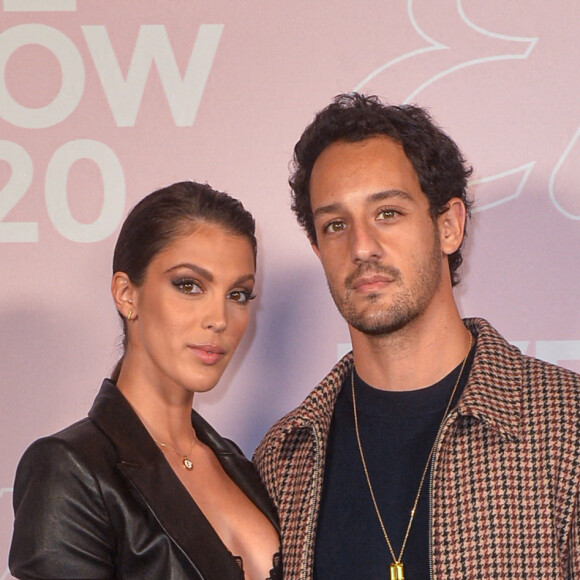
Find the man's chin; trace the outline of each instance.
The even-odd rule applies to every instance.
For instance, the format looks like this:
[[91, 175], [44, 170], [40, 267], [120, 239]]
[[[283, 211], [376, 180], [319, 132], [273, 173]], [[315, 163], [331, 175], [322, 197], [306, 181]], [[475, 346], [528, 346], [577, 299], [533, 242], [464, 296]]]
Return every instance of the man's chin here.
[[340, 312], [349, 325], [364, 334], [375, 336], [382, 336], [391, 334], [403, 328], [413, 320], [416, 316], [411, 312], [394, 312], [383, 305], [374, 306], [372, 309], [366, 309], [359, 311]]

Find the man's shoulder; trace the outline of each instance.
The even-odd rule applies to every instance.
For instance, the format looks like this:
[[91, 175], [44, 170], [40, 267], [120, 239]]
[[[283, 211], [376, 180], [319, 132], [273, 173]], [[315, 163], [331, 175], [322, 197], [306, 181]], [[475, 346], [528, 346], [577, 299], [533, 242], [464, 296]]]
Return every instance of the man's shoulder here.
[[568, 369], [522, 353], [517, 347], [512, 345], [504, 338], [484, 319], [471, 319], [465, 321], [467, 327], [477, 335], [477, 350], [472, 375], [472, 381], [478, 384], [479, 389], [487, 389], [497, 399], [508, 401], [501, 398], [505, 395], [513, 402], [517, 399], [524, 404], [531, 404], [538, 411], [561, 414], [571, 416], [580, 413], [580, 375]]
[[576, 383], [580, 382], [580, 374], [572, 370], [553, 363], [542, 360], [525, 354], [521, 354], [523, 364], [534, 372], [544, 373], [549, 376], [556, 376], [567, 382], [570, 381]]
[[528, 384], [531, 390], [530, 396], [544, 397], [555, 406], [559, 404], [568, 407], [572, 405], [577, 413], [580, 413], [580, 374], [566, 368], [526, 355], [521, 355], [523, 363], [523, 372], [525, 376], [524, 382]]
[[515, 363], [521, 364], [523, 368], [529, 371], [537, 373], [544, 373], [550, 376], [561, 378], [561, 380], [577, 384], [580, 380], [580, 374], [573, 371], [549, 362], [522, 353], [519, 349], [508, 342], [490, 323], [483, 319], [479, 318], [471, 318], [464, 321], [466, 325], [471, 331], [475, 333], [478, 339], [478, 349], [484, 349], [486, 356], [486, 361], [493, 365], [496, 360], [503, 362], [508, 359], [512, 364]]

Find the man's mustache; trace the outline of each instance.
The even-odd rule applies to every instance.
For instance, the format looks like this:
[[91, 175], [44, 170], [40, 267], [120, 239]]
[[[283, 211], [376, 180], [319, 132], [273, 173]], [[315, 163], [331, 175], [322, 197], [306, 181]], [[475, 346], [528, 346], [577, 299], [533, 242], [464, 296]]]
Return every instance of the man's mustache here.
[[397, 281], [399, 280], [401, 276], [398, 268], [392, 266], [377, 264], [371, 264], [365, 263], [360, 265], [350, 274], [349, 274], [345, 280], [345, 286], [350, 289], [352, 287], [355, 280], [363, 276], [378, 274], [383, 274]]

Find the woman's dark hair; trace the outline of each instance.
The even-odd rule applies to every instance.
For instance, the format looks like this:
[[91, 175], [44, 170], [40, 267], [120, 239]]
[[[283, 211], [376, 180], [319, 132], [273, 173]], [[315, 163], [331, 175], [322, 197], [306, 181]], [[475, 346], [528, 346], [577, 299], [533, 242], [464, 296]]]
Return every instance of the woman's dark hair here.
[[[178, 238], [187, 234], [199, 223], [217, 224], [233, 234], [245, 237], [251, 244], [255, 263], [257, 255], [257, 243], [255, 235], [255, 222], [251, 214], [245, 209], [240, 201], [227, 194], [213, 189], [209, 185], [186, 181], [177, 183], [153, 192], [136, 204], [124, 221], [115, 246], [113, 258], [113, 273], [124, 272], [135, 286], [141, 286], [144, 281], [148, 266], [157, 254]], [[126, 319], [121, 315], [123, 322], [123, 349], [127, 347]], [[120, 372], [123, 357], [117, 364], [111, 378], [116, 381]]]
[[[425, 109], [411, 105], [393, 106], [385, 105], [375, 96], [367, 96], [355, 93], [337, 95], [331, 104], [317, 114], [311, 124], [306, 128], [294, 149], [293, 172], [289, 180], [292, 191], [292, 208], [300, 225], [304, 228], [311, 242], [317, 243], [310, 197], [310, 178], [313, 167], [318, 157], [326, 147], [337, 141], [357, 142], [376, 136], [386, 136], [402, 146], [416, 173], [422, 190], [428, 199], [433, 219], [445, 212], [450, 198], [462, 199], [469, 217], [472, 203], [467, 194], [467, 181], [472, 172], [455, 142], [438, 127]], [[453, 286], [459, 282], [457, 270], [463, 261], [460, 248], [448, 257]]]

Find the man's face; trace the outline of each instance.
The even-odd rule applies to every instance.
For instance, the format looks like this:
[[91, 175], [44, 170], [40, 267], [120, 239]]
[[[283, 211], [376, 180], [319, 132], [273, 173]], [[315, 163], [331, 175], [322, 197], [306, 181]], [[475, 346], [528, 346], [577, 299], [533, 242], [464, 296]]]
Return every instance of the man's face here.
[[428, 199], [422, 191], [416, 174], [402, 147], [387, 137], [373, 137], [360, 142], [336, 142], [327, 147], [315, 162], [310, 181], [310, 195], [318, 244], [313, 246], [323, 265], [331, 294], [339, 310], [350, 326], [367, 335], [385, 335], [402, 328], [428, 311], [434, 298], [441, 289], [443, 276], [449, 276], [445, 256], [441, 248], [439, 228], [430, 215]]

